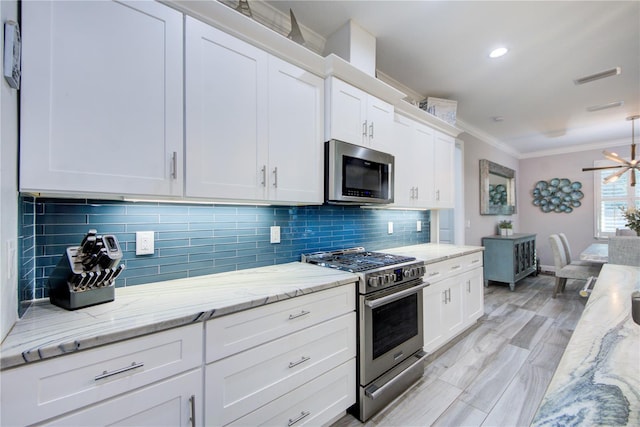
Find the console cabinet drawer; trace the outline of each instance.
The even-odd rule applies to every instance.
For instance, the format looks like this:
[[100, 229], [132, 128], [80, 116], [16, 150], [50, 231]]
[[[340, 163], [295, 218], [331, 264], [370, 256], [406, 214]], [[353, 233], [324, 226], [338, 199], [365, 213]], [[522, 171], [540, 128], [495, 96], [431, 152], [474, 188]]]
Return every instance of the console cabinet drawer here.
[[206, 360], [209, 364], [214, 361], [278, 338], [355, 310], [355, 284], [349, 284], [271, 304], [213, 319], [206, 323]]
[[218, 361], [206, 366], [205, 378], [206, 410], [206, 425], [225, 425], [257, 409], [343, 363], [355, 357], [356, 318], [355, 311], [347, 314]]
[[282, 426], [325, 425], [335, 418], [335, 414], [344, 411], [352, 405], [356, 397], [355, 371], [356, 373], [355, 359], [351, 360], [320, 376], [308, 383], [284, 395], [270, 403], [230, 424], [234, 426]]
[[2, 425], [21, 425], [35, 423], [86, 406], [202, 365], [202, 324], [198, 323], [108, 345], [14, 368], [2, 372]]

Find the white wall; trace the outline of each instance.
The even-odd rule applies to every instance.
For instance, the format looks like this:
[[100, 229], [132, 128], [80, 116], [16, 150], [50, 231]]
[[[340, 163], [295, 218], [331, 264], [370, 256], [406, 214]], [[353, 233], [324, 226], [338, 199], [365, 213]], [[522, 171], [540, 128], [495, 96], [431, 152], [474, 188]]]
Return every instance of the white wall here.
[[[16, 90], [10, 88], [5, 79], [1, 77], [0, 90], [0, 336], [3, 340], [17, 319], [17, 270], [17, 256], [10, 257], [7, 249], [9, 244], [17, 249], [17, 216], [18, 212], [17, 177], [18, 113], [18, 95]], [[0, 46], [4, 46], [4, 23], [8, 20], [17, 20], [17, 2], [13, 0], [2, 0], [0, 4], [0, 15], [2, 19], [2, 29], [0, 36]]]
[[486, 159], [516, 171], [516, 186], [519, 187], [520, 177], [518, 159], [464, 132], [457, 138], [464, 141], [464, 174], [465, 208], [465, 244], [472, 245], [481, 245], [482, 237], [496, 234], [498, 221], [505, 219], [513, 220], [514, 232], [530, 232], [534, 231], [520, 226], [519, 222], [521, 201], [520, 193], [517, 188], [516, 203], [517, 213], [511, 216], [493, 215], [480, 215], [480, 193], [479, 160]]
[[[602, 150], [592, 150], [588, 151], [520, 160], [520, 171], [518, 185], [520, 228], [537, 233], [537, 243], [538, 255], [543, 266], [553, 266], [553, 256], [548, 241], [549, 234], [564, 232], [567, 236], [571, 246], [573, 256], [576, 260], [580, 253], [590, 244], [595, 242], [594, 172], [582, 172], [582, 168], [593, 166], [594, 160], [603, 160]], [[537, 207], [532, 204], [532, 191], [536, 183], [541, 180], [547, 181], [553, 178], [567, 178], [573, 182], [578, 181], [582, 183], [582, 190], [585, 196], [582, 200], [582, 205], [569, 214], [563, 213], [544, 213]], [[629, 146], [608, 148], [608, 150], [617, 152], [624, 156], [629, 156]]]

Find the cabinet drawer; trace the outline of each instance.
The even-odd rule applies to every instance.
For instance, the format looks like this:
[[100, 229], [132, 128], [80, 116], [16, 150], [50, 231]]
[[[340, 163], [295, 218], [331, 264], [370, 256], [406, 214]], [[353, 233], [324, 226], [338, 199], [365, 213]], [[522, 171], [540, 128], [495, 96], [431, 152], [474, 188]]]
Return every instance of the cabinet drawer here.
[[123, 395], [99, 404], [93, 405], [41, 425], [48, 426], [87, 426], [124, 425], [140, 427], [156, 427], [160, 426], [185, 427], [193, 425], [191, 421], [194, 416], [197, 423], [202, 423], [202, 395], [201, 391], [202, 375], [202, 370], [198, 369]]
[[187, 326], [157, 333], [59, 357], [41, 362], [37, 362], [2, 372], [2, 425], [20, 425], [29, 424], [56, 416], [154, 382], [202, 365], [202, 323]]
[[355, 358], [320, 376], [308, 383], [286, 394], [255, 411], [231, 423], [234, 426], [285, 426], [324, 425], [355, 403], [356, 386], [355, 379]]
[[208, 425], [225, 425], [237, 419], [298, 387], [354, 357], [356, 353], [355, 311], [337, 318], [311, 327], [287, 336], [213, 363], [206, 367], [205, 378], [206, 411], [205, 416]]
[[355, 310], [355, 284], [350, 284], [260, 307], [217, 318], [206, 322], [206, 359], [208, 363], [261, 344], [324, 321]]
[[426, 272], [424, 278], [425, 282], [435, 283], [446, 278], [469, 270], [483, 265], [483, 257], [482, 252], [475, 252], [475, 253], [453, 258], [447, 260], [426, 265]]

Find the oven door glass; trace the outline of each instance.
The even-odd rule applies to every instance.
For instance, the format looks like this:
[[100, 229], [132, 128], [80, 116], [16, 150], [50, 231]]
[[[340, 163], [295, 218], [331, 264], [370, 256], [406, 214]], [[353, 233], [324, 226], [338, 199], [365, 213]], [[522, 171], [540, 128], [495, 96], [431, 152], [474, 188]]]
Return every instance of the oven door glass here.
[[[423, 299], [421, 287], [416, 287], [415, 292], [397, 299], [392, 299], [393, 293], [386, 292], [379, 298], [368, 296], [361, 296], [360, 348], [364, 350], [361, 354], [360, 369], [360, 379], [362, 385], [366, 385], [423, 347]], [[390, 302], [379, 305], [375, 303], [376, 299], [381, 300], [385, 298], [391, 298]]]

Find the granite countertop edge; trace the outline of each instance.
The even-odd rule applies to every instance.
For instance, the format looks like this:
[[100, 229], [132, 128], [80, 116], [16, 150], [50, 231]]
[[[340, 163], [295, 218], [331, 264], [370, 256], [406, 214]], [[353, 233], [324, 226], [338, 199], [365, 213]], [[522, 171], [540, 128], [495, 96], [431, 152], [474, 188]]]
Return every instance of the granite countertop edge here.
[[[116, 289], [115, 301], [73, 311], [69, 311], [51, 304], [48, 299], [35, 300], [22, 318], [18, 320], [0, 347], [0, 369], [7, 369], [157, 332], [204, 321], [229, 314], [352, 283], [358, 279], [353, 273], [321, 268], [308, 264], [293, 262], [278, 265], [147, 284]], [[430, 243], [394, 248], [382, 251], [416, 257], [429, 264], [477, 252], [485, 249], [480, 246], [463, 246]]]

